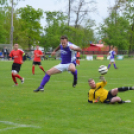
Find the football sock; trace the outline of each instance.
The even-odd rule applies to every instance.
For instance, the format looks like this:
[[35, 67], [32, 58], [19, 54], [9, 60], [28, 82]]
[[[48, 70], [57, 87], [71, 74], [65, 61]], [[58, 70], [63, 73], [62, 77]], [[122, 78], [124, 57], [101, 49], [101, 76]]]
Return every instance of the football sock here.
[[110, 68], [111, 64], [109, 64], [108, 66], [108, 70]]
[[129, 90], [133, 90], [133, 88], [131, 87], [122, 87], [118, 88], [119, 93], [120, 92]]
[[14, 76], [20, 79], [21, 79], [23, 78], [19, 75], [18, 74], [14, 75]]
[[15, 84], [16, 83], [17, 85], [17, 81], [14, 75], [12, 73], [12, 78]]
[[76, 61], [77, 65], [80, 65], [80, 60], [78, 58]]
[[32, 66], [32, 72], [34, 75], [35, 71], [35, 66]]
[[121, 101], [117, 103], [121, 104], [126, 102], [122, 100], [121, 100]]
[[78, 60], [78, 65], [80, 65], [80, 60]]
[[45, 73], [44, 79], [43, 77], [42, 81], [40, 85], [40, 88], [43, 88], [48, 81], [49, 81], [50, 77], [50, 75], [46, 74]]
[[42, 70], [43, 70], [44, 73], [44, 68], [41, 66], [38, 67]]
[[117, 68], [115, 62], [114, 64], [114, 68]]
[[73, 74], [74, 78], [74, 80], [78, 81], [77, 80], [77, 70], [74, 71], [76, 72], [70, 72]]

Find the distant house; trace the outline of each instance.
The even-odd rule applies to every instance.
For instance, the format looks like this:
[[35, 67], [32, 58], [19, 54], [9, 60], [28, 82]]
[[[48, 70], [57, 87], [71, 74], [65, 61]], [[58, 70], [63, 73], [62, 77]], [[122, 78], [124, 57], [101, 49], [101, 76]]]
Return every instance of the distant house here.
[[82, 49], [85, 55], [86, 54], [101, 54], [104, 50], [106, 55], [107, 51], [109, 51], [109, 46], [105, 46], [104, 44], [89, 44], [89, 46], [85, 48]]

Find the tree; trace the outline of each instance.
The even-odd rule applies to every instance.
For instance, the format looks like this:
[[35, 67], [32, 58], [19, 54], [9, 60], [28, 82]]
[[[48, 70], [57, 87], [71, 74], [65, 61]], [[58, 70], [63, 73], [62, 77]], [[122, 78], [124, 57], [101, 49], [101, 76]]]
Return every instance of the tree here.
[[108, 45], [111, 45], [119, 47], [117, 48], [121, 50], [125, 49], [128, 49], [129, 44], [128, 37], [128, 33], [129, 23], [125, 18], [121, 17], [120, 17], [116, 15], [116, 18], [114, 15], [116, 14], [112, 13], [111, 16], [110, 16], [106, 19], [105, 20], [103, 25], [101, 25], [101, 29], [103, 41]]
[[91, 1], [86, 2], [86, 0], [78, 0], [80, 1], [73, 0], [71, 1], [69, 0], [71, 4], [71, 8], [69, 4], [69, 7], [68, 14], [71, 14], [69, 17], [69, 21], [71, 17], [70, 16], [74, 16], [72, 17], [73, 19], [75, 28], [76, 28], [84, 22], [84, 21], [89, 19], [88, 17], [90, 12], [96, 11], [96, 7], [95, 6], [96, 2], [93, 0], [89, 0]]
[[56, 44], [59, 44], [59, 40], [61, 35], [64, 34], [68, 27], [67, 26], [67, 17], [61, 12], [45, 12], [46, 16], [46, 20], [47, 24], [44, 30], [45, 31], [45, 35], [43, 39], [42, 37], [41, 43], [43, 40], [44, 44], [42, 44], [42, 46], [47, 48], [51, 47], [54, 48], [58, 45]]
[[70, 21], [71, 17], [70, 19], [71, 15], [71, 6], [75, 0], [68, 0], [68, 26], [70, 26]]
[[125, 10], [123, 13], [124, 17], [129, 21], [130, 27], [128, 33], [130, 35], [129, 38], [130, 46], [129, 44], [129, 49], [130, 51], [134, 49], [134, 3], [133, 5], [134, 1], [134, 0], [129, 0], [126, 5]]
[[20, 37], [23, 39], [23, 45], [20, 41], [20, 44], [22, 44], [22, 46], [27, 47], [27, 45], [30, 50], [32, 45], [33, 46], [39, 44], [39, 42], [42, 31], [43, 28], [42, 28], [40, 23], [39, 22], [43, 15], [43, 11], [40, 9], [35, 10], [35, 9], [30, 6], [27, 5], [26, 7], [22, 8], [21, 8], [18, 10], [20, 18], [19, 19], [20, 28], [21, 34], [24, 36]]
[[[13, 14], [14, 5], [18, 5], [16, 4], [21, 0], [0, 0], [0, 4], [2, 7], [0, 10], [1, 10], [0, 14], [2, 14], [1, 18], [1, 22], [0, 23], [4, 26], [0, 29], [5, 29], [3, 30], [5, 31], [1, 30], [2, 35], [1, 40], [3, 36], [5, 38], [6, 38], [4, 42], [5, 43], [9, 43], [7, 44], [11, 43], [12, 45], [13, 41], [13, 20], [17, 19], [16, 18], [15, 9]], [[10, 7], [10, 3], [12, 3], [12, 8]], [[4, 21], [2, 21], [3, 19], [4, 17]], [[14, 14], [15, 16], [12, 15]], [[12, 10], [12, 14], [11, 12]], [[11, 30], [11, 34], [10, 32]], [[11, 38], [11, 42], [10, 40]]]
[[[12, 0], [0, 0], [0, 5], [6, 5], [6, 6], [9, 6], [9, 3], [11, 3], [12, 2]], [[15, 5], [16, 5], [19, 1], [22, 1], [22, 0], [13, 0]], [[23, 1], [25, 1], [23, 0]]]
[[6, 36], [7, 32], [5, 28], [3, 27], [5, 22], [6, 16], [5, 17], [5, 13], [2, 9], [0, 12], [0, 43], [6, 43]]

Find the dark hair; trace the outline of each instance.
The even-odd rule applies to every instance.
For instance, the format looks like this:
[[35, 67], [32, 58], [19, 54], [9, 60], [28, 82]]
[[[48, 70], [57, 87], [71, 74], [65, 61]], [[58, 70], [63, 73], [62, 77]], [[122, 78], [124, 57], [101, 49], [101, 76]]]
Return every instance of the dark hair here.
[[68, 40], [67, 36], [61, 36], [60, 40], [61, 39], [67, 39]]

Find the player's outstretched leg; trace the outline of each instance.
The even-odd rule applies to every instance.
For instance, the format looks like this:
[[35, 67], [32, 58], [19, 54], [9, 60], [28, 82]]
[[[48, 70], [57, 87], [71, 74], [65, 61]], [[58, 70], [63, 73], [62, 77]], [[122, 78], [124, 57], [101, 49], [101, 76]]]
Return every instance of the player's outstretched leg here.
[[22, 84], [24, 83], [24, 78], [22, 77], [18, 74], [14, 75], [14, 76], [20, 79]]
[[39, 66], [39, 67], [45, 74], [45, 71], [43, 67], [44, 66]]
[[16, 79], [13, 73], [12, 74], [12, 78], [15, 84], [16, 87], [18, 84]]
[[121, 87], [117, 89], [119, 90], [117, 91], [121, 92], [129, 90], [134, 90], [134, 87]]
[[34, 92], [43, 91], [44, 91], [44, 87], [47, 82], [49, 81], [50, 77], [50, 75], [46, 74], [42, 80], [42, 81], [39, 87], [35, 90], [33, 90]]
[[32, 73], [34, 76], [35, 72], [35, 66], [32, 66]]
[[108, 70], [110, 68], [111, 64], [109, 64], [108, 66]]
[[24, 82], [24, 78], [22, 78], [21, 81], [22, 85]]
[[117, 69], [118, 69], [115, 63], [114, 64], [114, 68]]
[[74, 71], [76, 72], [71, 72], [74, 77], [73, 83], [72, 86], [75, 87], [77, 83], [77, 70]]

